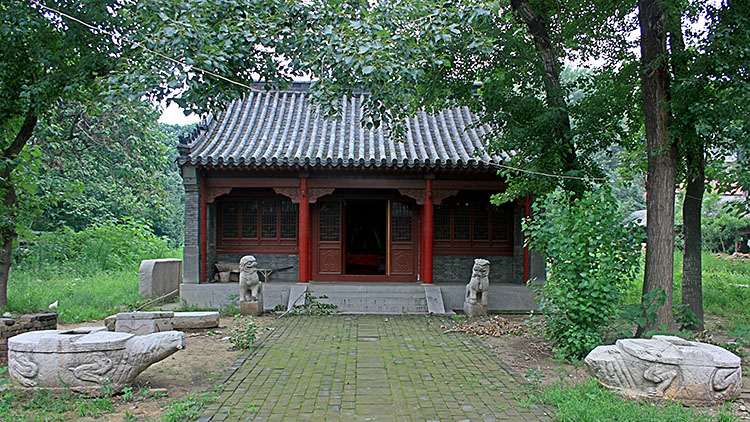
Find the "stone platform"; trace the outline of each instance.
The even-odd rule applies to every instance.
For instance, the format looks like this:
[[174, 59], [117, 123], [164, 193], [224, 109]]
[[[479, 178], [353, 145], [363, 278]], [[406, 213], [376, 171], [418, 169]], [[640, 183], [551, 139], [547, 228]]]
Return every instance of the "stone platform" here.
[[[302, 283], [270, 282], [264, 284], [264, 309], [268, 311], [282, 305], [284, 309], [306, 289], [314, 296], [327, 296], [327, 299], [318, 299], [322, 302], [337, 304], [339, 312], [348, 313], [392, 314], [450, 314], [463, 308], [466, 283], [437, 283], [429, 285], [418, 283], [366, 282], [361, 283], [345, 282], [318, 282]], [[235, 300], [239, 291], [238, 283], [219, 283], [191, 284], [183, 283], [180, 288], [181, 301], [187, 305], [205, 308], [219, 308], [228, 304]], [[536, 309], [533, 292], [527, 286], [518, 284], [490, 283], [489, 312], [519, 312]]]

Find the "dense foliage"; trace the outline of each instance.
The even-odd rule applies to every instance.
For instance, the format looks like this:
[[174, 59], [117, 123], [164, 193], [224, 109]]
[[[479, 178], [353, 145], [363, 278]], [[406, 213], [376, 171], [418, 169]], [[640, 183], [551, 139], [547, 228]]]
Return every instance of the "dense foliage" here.
[[15, 173], [21, 212], [17, 222], [22, 238], [30, 236], [29, 230], [36, 232], [55, 231], [64, 226], [78, 232], [94, 225], [130, 218], [145, 221], [160, 235], [167, 235], [174, 245], [181, 244], [182, 233], [183, 195], [179, 173], [175, 162], [176, 128], [157, 124], [158, 113], [151, 104], [125, 101], [92, 105], [75, 102], [60, 101], [48, 118], [40, 122], [31, 140], [20, 155], [21, 165]]
[[611, 321], [629, 283], [633, 278], [638, 268], [640, 241], [641, 235], [635, 227], [628, 227], [622, 223], [622, 217], [617, 211], [617, 203], [609, 191], [605, 188], [586, 193], [579, 199], [558, 190], [534, 204], [534, 218], [523, 223], [530, 236], [530, 244], [546, 256], [549, 263], [549, 275], [538, 295], [540, 311], [545, 314], [544, 330], [546, 336], [565, 357], [581, 358], [603, 341], [605, 327]]

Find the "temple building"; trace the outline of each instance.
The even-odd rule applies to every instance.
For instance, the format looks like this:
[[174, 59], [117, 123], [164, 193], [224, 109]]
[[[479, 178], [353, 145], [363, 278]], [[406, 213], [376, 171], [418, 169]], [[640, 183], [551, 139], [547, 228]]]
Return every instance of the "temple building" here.
[[464, 287], [471, 275], [474, 258], [490, 260], [492, 295], [489, 310], [524, 310], [533, 307], [532, 295], [524, 283], [532, 277], [544, 278], [544, 261], [524, 247], [521, 219], [531, 211], [528, 196], [496, 207], [489, 198], [507, 187], [496, 171], [504, 157], [489, 155], [481, 142], [488, 128], [476, 124], [477, 118], [466, 108], [447, 109], [435, 114], [420, 113], [407, 121], [405, 139], [394, 140], [383, 130], [370, 131], [361, 127], [362, 106], [368, 94], [357, 90], [342, 99], [340, 116], [325, 119], [310, 104], [309, 83], [295, 83], [286, 89], [266, 92], [261, 85], [214, 116], [208, 117], [191, 136], [180, 141], [178, 161], [185, 185], [185, 224], [184, 279], [180, 296], [185, 303], [200, 306], [220, 306], [236, 296], [237, 284], [218, 276], [222, 263], [237, 263], [242, 255], [254, 255], [267, 276], [265, 309], [287, 304], [298, 291], [309, 290], [327, 295], [344, 310], [368, 311], [369, 296], [378, 297], [383, 312], [421, 312], [424, 296], [408, 306], [400, 304], [407, 296], [424, 292], [438, 296], [447, 311], [461, 308]]

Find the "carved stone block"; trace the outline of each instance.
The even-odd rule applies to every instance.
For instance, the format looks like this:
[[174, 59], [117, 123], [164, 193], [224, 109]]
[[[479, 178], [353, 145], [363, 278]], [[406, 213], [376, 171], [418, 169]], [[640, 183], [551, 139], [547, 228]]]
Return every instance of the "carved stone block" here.
[[158, 311], [156, 312], [136, 312], [118, 313], [116, 316], [115, 331], [139, 335], [145, 335], [158, 332], [173, 330], [172, 320], [174, 315], [174, 312]]
[[685, 405], [713, 405], [738, 397], [741, 391], [741, 371], [740, 358], [728, 351], [717, 346], [689, 341], [673, 336], [655, 336], [651, 339], [622, 339], [610, 346], [600, 346], [590, 352], [585, 361], [601, 384], [616, 391], [620, 394], [632, 398], [662, 398], [679, 400]]
[[261, 315], [263, 311], [262, 300], [256, 301], [239, 301], [240, 307], [240, 313], [243, 315], [250, 315], [257, 316]]
[[136, 376], [152, 364], [163, 359], [185, 347], [185, 334], [177, 331], [162, 332], [144, 336], [135, 336], [131, 334], [106, 331], [103, 327], [97, 328], [93, 327], [66, 331], [60, 330], [50, 330], [31, 332], [12, 337], [8, 342], [9, 354], [9, 372], [11, 379], [22, 387], [35, 390], [44, 389], [59, 393], [69, 390], [94, 395], [101, 395], [108, 391], [118, 392], [132, 383]]

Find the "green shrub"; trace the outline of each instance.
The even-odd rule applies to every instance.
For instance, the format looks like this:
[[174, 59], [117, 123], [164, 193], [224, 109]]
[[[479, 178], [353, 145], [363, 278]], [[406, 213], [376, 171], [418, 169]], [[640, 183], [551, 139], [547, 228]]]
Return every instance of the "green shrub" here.
[[717, 193], [707, 193], [704, 199], [702, 207], [702, 236], [703, 248], [709, 250], [717, 252], [734, 252], [735, 244], [740, 238], [740, 229], [747, 227], [748, 223], [747, 219], [740, 216], [746, 211], [745, 204], [739, 201], [721, 202], [721, 196]]
[[547, 257], [549, 271], [547, 280], [538, 293], [539, 309], [545, 316], [544, 331], [547, 338], [563, 356], [573, 358], [583, 357], [603, 340], [604, 329], [611, 321], [638, 267], [641, 236], [637, 228], [625, 225], [617, 211], [617, 204], [610, 192], [602, 189], [594, 192], [585, 193], [582, 198], [576, 199], [558, 190], [534, 204], [535, 217], [524, 222], [524, 228], [530, 235], [530, 245]]

